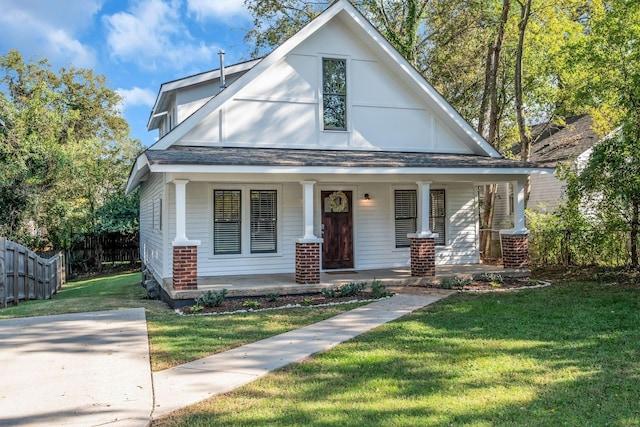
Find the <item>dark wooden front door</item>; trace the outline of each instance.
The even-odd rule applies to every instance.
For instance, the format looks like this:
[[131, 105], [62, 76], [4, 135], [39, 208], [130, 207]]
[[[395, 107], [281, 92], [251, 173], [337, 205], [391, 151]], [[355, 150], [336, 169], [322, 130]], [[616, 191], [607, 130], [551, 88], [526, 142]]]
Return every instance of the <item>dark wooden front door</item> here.
[[324, 241], [323, 246], [323, 260], [322, 265], [323, 269], [335, 269], [354, 268], [353, 253], [353, 232], [352, 209], [352, 191], [321, 191], [322, 221], [323, 237]]

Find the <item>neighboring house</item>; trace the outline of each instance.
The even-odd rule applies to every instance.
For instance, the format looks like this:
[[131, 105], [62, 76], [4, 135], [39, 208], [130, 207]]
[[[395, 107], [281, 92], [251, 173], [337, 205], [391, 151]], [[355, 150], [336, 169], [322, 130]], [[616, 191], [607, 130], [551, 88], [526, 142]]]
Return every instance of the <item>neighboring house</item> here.
[[[516, 226], [504, 233], [508, 253], [504, 266], [518, 268], [527, 267], [527, 232], [524, 226], [523, 184], [530, 173], [552, 173], [533, 164], [503, 159], [420, 75], [347, 0], [340, 0], [266, 57], [163, 84], [149, 120], [149, 130], [158, 129], [160, 139], [137, 159], [129, 178], [127, 192], [140, 188], [141, 217], [140, 221], [141, 259], [164, 288], [174, 291], [197, 289], [198, 281], [214, 276], [289, 273], [300, 283], [319, 283], [320, 271], [409, 267], [413, 276], [435, 275], [435, 265], [479, 263], [477, 184], [492, 182], [514, 182]], [[221, 74], [227, 86], [220, 90]]]
[[[592, 128], [593, 123], [589, 115], [580, 115], [567, 118], [564, 125], [537, 125], [532, 128], [533, 142], [531, 152], [531, 161], [537, 164], [554, 169], [561, 165], [571, 168], [580, 169], [585, 166], [589, 159], [593, 146], [601, 139]], [[532, 174], [528, 208], [541, 212], [552, 212], [560, 205], [566, 194], [566, 183], [555, 174]], [[493, 229], [509, 228], [513, 223], [513, 187], [509, 185], [499, 185], [495, 206]]]

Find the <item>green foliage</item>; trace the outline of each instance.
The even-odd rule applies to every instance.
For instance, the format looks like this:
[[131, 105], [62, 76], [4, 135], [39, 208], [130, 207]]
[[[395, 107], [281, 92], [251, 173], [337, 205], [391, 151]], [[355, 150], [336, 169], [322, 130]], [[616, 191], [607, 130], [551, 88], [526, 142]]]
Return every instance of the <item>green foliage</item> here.
[[483, 273], [481, 276], [481, 280], [485, 282], [492, 283], [500, 284], [504, 283], [504, 279], [503, 276], [498, 273]]
[[310, 298], [304, 298], [302, 302], [302, 305], [306, 306], [310, 306], [312, 303], [312, 299]]
[[328, 299], [354, 296], [362, 292], [366, 287], [367, 283], [365, 282], [358, 283], [354, 282], [350, 282], [340, 286], [336, 288], [330, 289], [325, 289], [321, 290], [324, 297]]
[[278, 300], [280, 298], [280, 294], [278, 293], [271, 293], [266, 296], [268, 301], [270, 302], [274, 302]]
[[53, 246], [58, 249], [71, 247], [73, 235], [85, 233], [96, 233], [103, 227], [116, 231], [125, 231], [136, 226], [122, 216], [123, 229], [118, 229], [114, 216], [122, 214], [124, 209], [135, 210], [126, 214], [126, 218], [137, 216], [137, 208], [132, 199], [126, 201], [122, 195], [131, 163], [142, 147], [139, 142], [128, 138], [129, 127], [119, 112], [121, 97], [106, 85], [105, 77], [94, 75], [91, 70], [70, 68], [53, 71], [47, 61], [26, 62], [18, 51], [12, 50], [0, 58], [0, 117], [6, 125], [0, 129], [0, 162], [3, 166], [0, 184], [0, 234], [33, 247]]
[[449, 276], [445, 276], [440, 279], [440, 289], [445, 289], [450, 290], [448, 289], [453, 289], [454, 283], [454, 278], [453, 278]]
[[259, 301], [252, 300], [248, 300], [243, 302], [243, 307], [249, 309], [256, 309], [260, 308], [261, 305]]
[[225, 298], [227, 294], [227, 289], [223, 288], [222, 290], [218, 291], [213, 291], [209, 290], [200, 297], [196, 299], [196, 304], [201, 305], [205, 307], [217, 307], [221, 305]]
[[375, 299], [383, 298], [389, 296], [393, 295], [392, 293], [388, 292], [385, 284], [381, 281], [380, 280], [374, 279], [371, 285], [371, 296]]

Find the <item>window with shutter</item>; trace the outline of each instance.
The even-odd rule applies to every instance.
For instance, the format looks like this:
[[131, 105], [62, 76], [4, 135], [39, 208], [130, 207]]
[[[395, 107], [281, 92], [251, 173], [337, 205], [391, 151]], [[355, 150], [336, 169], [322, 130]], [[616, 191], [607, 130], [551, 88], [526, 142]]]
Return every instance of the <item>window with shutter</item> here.
[[250, 190], [250, 243], [251, 253], [275, 253], [277, 250], [277, 192], [274, 190]]
[[241, 254], [241, 190], [214, 190], [214, 254]]
[[395, 244], [397, 248], [409, 247], [410, 243], [407, 234], [416, 232], [417, 204], [417, 194], [415, 190], [395, 190]]
[[446, 220], [445, 197], [445, 190], [430, 190], [430, 228], [433, 233], [437, 233], [438, 237], [434, 240], [436, 245], [446, 245], [445, 226]]

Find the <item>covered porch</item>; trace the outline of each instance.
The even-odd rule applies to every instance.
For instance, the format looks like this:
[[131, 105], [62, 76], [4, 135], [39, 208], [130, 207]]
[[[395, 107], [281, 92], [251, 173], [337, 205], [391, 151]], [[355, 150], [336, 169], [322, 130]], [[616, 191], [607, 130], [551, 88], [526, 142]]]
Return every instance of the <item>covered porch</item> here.
[[162, 286], [164, 292], [168, 298], [174, 301], [195, 299], [208, 291], [220, 291], [226, 288], [228, 297], [240, 297], [263, 296], [271, 294], [288, 295], [297, 294], [314, 293], [326, 288], [333, 288], [349, 282], [366, 282], [370, 285], [373, 280], [378, 280], [382, 282], [388, 287], [438, 287], [444, 278], [453, 278], [468, 279], [477, 278], [484, 274], [492, 273], [499, 274], [505, 277], [527, 277], [531, 272], [527, 269], [515, 269], [505, 268], [499, 265], [477, 264], [466, 264], [462, 265], [437, 265], [435, 269], [435, 276], [412, 277], [410, 267], [405, 267], [382, 269], [334, 271], [320, 273], [320, 283], [314, 284], [302, 284], [296, 283], [295, 273], [218, 276], [198, 277], [197, 289], [187, 290], [176, 290], [170, 281], [165, 281]]

